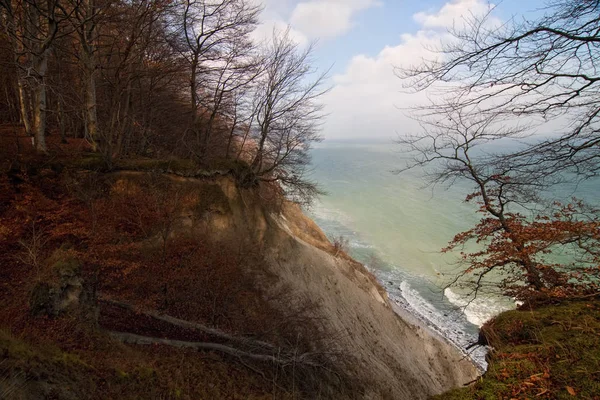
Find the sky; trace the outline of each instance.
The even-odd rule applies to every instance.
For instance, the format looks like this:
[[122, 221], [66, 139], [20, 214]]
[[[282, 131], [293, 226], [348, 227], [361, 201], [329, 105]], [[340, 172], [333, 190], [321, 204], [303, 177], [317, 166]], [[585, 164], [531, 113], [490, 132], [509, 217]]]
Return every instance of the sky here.
[[[440, 43], [453, 23], [459, 24], [464, 16], [486, 12], [491, 5], [485, 0], [263, 0], [262, 24], [255, 33], [258, 38], [270, 36], [274, 28], [284, 30], [289, 26], [292, 38], [302, 46], [315, 42], [313, 57], [315, 67], [322, 71], [330, 70], [326, 84], [332, 89], [322, 98], [327, 115], [324, 121], [322, 133], [326, 140], [354, 140], [359, 139], [392, 140], [399, 134], [408, 133], [419, 128], [406, 115], [404, 109], [425, 100], [425, 94], [409, 94], [394, 73], [394, 66], [418, 64], [423, 58], [432, 57], [427, 49]], [[499, 22], [515, 18], [534, 18], [544, 5], [544, 0], [504, 0], [496, 4], [492, 16]]]

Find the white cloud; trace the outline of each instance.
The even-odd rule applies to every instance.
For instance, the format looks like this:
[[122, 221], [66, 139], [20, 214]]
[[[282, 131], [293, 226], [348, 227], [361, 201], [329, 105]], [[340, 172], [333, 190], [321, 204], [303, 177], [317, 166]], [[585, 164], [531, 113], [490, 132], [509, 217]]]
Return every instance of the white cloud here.
[[407, 108], [427, 100], [426, 93], [408, 94], [403, 89], [401, 80], [394, 74], [394, 67], [416, 65], [436, 55], [426, 49], [435, 47], [443, 40], [449, 38], [446, 28], [451, 27], [455, 19], [472, 12], [476, 14], [484, 12], [488, 7], [484, 0], [455, 0], [443, 6], [438, 12], [415, 14], [414, 19], [421, 24], [420, 30], [413, 34], [404, 34], [400, 36], [400, 43], [394, 46], [386, 46], [374, 58], [359, 54], [350, 61], [344, 73], [334, 76], [334, 86], [324, 99], [329, 114], [324, 129], [325, 137], [332, 139], [359, 137], [380, 137], [394, 138], [397, 133], [407, 133], [418, 128], [417, 124], [404, 115], [400, 108]]
[[264, 20], [252, 33], [253, 39], [257, 42], [268, 41], [272, 40], [274, 32], [285, 32], [289, 27], [289, 37], [301, 46], [307, 45], [310, 41], [306, 35], [299, 31], [290, 27], [283, 19], [271, 19], [269, 20]]
[[417, 13], [412, 17], [415, 21], [422, 25], [423, 28], [443, 28], [443, 29], [451, 27], [455, 24], [460, 25], [463, 20], [469, 18], [474, 15], [481, 15], [489, 11], [490, 5], [480, 0], [460, 0], [447, 3], [437, 12], [432, 13], [422, 12]]
[[358, 12], [381, 4], [376, 0], [312, 0], [301, 2], [297, 4], [293, 11], [289, 22], [296, 28], [304, 33], [312, 39], [321, 38], [332, 38], [343, 34], [349, 31], [353, 25], [353, 18]]
[[273, 30], [283, 31], [290, 27], [290, 37], [302, 46], [315, 39], [330, 39], [345, 34], [353, 27], [353, 20], [357, 13], [368, 8], [381, 5], [380, 0], [249, 0], [255, 4], [262, 6], [261, 23], [253, 34], [254, 39], [258, 41], [269, 40], [272, 36]]

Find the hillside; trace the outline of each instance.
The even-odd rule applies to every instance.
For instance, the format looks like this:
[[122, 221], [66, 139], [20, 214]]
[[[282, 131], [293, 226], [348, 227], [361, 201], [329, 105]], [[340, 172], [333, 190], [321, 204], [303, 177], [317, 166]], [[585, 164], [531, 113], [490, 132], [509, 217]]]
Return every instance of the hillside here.
[[565, 302], [561, 304], [548, 305], [532, 310], [522, 310], [505, 312], [485, 325], [482, 332], [493, 349], [489, 357], [490, 364], [487, 373], [474, 386], [449, 392], [433, 398], [442, 400], [477, 399], [495, 400], [500, 399], [600, 399], [600, 387], [598, 375], [600, 371], [600, 302], [591, 298], [586, 300]]
[[243, 190], [238, 182], [240, 166], [205, 171], [176, 160], [131, 159], [109, 171], [100, 170], [95, 157], [84, 154], [78, 157], [40, 156], [10, 162], [1, 177], [1, 276], [0, 345], [2, 354], [0, 391], [5, 397], [26, 399], [49, 398], [171, 398], [175, 399], [222, 398], [425, 398], [472, 380], [478, 371], [453, 347], [424, 329], [401, 320], [391, 309], [384, 291], [365, 268], [334, 248], [317, 226], [303, 215], [298, 205], [284, 201], [276, 190], [264, 185]]

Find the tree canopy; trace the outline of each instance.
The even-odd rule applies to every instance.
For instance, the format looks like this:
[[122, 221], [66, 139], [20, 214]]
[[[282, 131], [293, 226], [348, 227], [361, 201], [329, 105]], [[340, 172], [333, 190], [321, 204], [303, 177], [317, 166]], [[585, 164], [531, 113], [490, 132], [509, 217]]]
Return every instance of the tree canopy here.
[[36, 152], [46, 153], [53, 148], [46, 140], [59, 137], [63, 141], [84, 139], [90, 151], [101, 154], [108, 169], [120, 160], [135, 157], [191, 159], [201, 167], [229, 165], [249, 183], [268, 182], [298, 200], [308, 201], [319, 191], [304, 173], [309, 160], [308, 149], [319, 137], [323, 75], [312, 75], [311, 47], [304, 49], [293, 43], [286, 31], [273, 32], [273, 37], [260, 41], [253, 36], [262, 8], [249, 0], [183, 0], [179, 1], [65, 0], [42, 1], [30, 0], [0, 0], [1, 91], [6, 99], [0, 106], [0, 123], [11, 123], [21, 127], [25, 136], [31, 136]]

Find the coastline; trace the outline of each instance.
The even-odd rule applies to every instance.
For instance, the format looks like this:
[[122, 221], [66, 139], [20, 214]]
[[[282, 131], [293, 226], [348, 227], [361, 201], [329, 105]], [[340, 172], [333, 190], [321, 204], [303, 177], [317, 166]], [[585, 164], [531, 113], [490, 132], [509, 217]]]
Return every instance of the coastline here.
[[405, 310], [398, 308], [381, 282], [365, 264], [336, 249], [319, 226], [296, 205], [288, 204], [280, 215], [271, 214], [272, 225], [271, 233], [277, 232], [276, 224], [280, 229], [276, 236], [270, 236], [266, 242], [271, 251], [269, 258], [282, 285], [292, 290], [296, 289], [319, 304], [319, 317], [327, 321], [329, 334], [336, 337], [336, 345], [341, 353], [351, 355], [353, 360], [349, 368], [356, 378], [368, 383], [368, 388], [379, 388], [374, 398], [398, 398], [423, 399], [466, 384], [481, 375], [480, 369], [456, 346]]
[[465, 348], [451, 338], [445, 335], [432, 324], [419, 314], [412, 312], [393, 297], [390, 297], [388, 292], [388, 299], [393, 311], [404, 321], [414, 326], [418, 330], [423, 330], [429, 335], [431, 335], [453, 346], [465, 356], [465, 358], [468, 358], [481, 374], [485, 373], [487, 369], [487, 363], [485, 360], [485, 356], [488, 352], [487, 348], [483, 347], [473, 348], [476, 350], [481, 348], [480, 356], [474, 357], [474, 351], [470, 352]]

